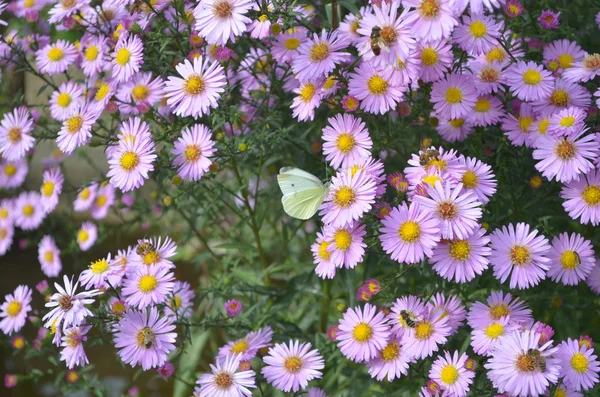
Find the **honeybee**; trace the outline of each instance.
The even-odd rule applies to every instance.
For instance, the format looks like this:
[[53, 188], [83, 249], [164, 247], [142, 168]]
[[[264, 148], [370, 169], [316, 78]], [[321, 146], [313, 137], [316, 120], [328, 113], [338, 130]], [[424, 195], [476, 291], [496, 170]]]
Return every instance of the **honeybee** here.
[[427, 166], [432, 159], [435, 160], [439, 160], [439, 158], [440, 154], [438, 150], [432, 149], [426, 149], [420, 154], [419, 158], [419, 162], [421, 166]]
[[146, 349], [149, 349], [154, 345], [155, 341], [155, 335], [151, 328], [147, 327], [144, 327], [141, 331], [141, 335], [143, 339], [143, 343]]
[[400, 315], [406, 324], [409, 328], [415, 328], [417, 319], [416, 317], [412, 315], [408, 312], [404, 310], [400, 310]]
[[142, 241], [144, 242], [139, 243], [136, 248], [136, 253], [141, 256], [142, 256], [154, 250], [154, 248], [151, 243], [147, 241]]
[[527, 354], [529, 358], [533, 361], [534, 365], [534, 367], [538, 369], [542, 372], [546, 372], [546, 358], [542, 356], [540, 351], [536, 349], [528, 349]]
[[377, 56], [381, 55], [381, 50], [384, 49], [384, 51], [388, 52], [389, 48], [385, 40], [381, 36], [381, 27], [377, 26], [374, 26], [371, 31], [370, 40], [370, 46], [373, 53]]

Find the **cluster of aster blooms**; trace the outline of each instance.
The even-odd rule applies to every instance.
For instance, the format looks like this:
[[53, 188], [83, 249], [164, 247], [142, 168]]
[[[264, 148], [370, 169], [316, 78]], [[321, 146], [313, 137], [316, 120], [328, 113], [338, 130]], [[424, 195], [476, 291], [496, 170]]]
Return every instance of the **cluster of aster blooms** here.
[[[533, 320], [531, 311], [525, 302], [507, 293], [492, 292], [485, 303], [476, 301], [467, 312], [461, 300], [455, 296], [445, 296], [440, 293], [434, 295], [426, 302], [415, 296], [404, 296], [397, 299], [390, 308], [378, 308], [368, 303], [363, 307], [350, 308], [344, 314], [337, 327], [330, 327], [328, 334], [332, 340], [337, 341], [342, 354], [350, 360], [365, 364], [371, 377], [380, 381], [384, 380], [391, 381], [407, 374], [410, 365], [434, 355], [463, 325], [465, 318], [472, 329], [470, 343], [475, 353], [486, 358], [485, 368], [489, 379], [503, 397], [520, 397], [550, 395], [550, 389], [554, 390], [552, 396], [583, 396], [581, 392], [593, 388], [599, 380], [600, 365], [589, 337], [583, 336], [577, 340], [568, 339], [555, 346], [551, 339], [555, 332], [550, 326]], [[464, 397], [471, 389], [480, 362], [459, 351], [442, 351], [434, 360], [429, 373], [429, 380], [418, 395], [424, 397]], [[474, 388], [473, 393], [482, 393]]]

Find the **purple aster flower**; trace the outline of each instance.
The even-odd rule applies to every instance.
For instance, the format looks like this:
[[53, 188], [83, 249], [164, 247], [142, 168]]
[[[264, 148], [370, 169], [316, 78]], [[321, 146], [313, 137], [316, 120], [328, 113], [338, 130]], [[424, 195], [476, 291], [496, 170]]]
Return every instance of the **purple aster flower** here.
[[448, 41], [444, 39], [439, 40], [427, 43], [419, 43], [416, 55], [421, 60], [421, 64], [419, 70], [419, 76], [423, 82], [434, 82], [441, 79], [452, 65], [453, 59], [452, 47]]
[[254, 3], [249, 0], [208, 0], [199, 3], [194, 10], [195, 28], [194, 30], [210, 44], [225, 45], [229, 40], [235, 43], [235, 37], [240, 35], [246, 31], [246, 25], [252, 21], [246, 15], [253, 7]]
[[10, 189], [19, 187], [23, 184], [28, 173], [28, 162], [26, 158], [21, 158], [21, 159], [12, 161], [8, 160], [4, 160], [0, 158], [0, 187], [6, 189]]
[[525, 302], [521, 301], [518, 297], [514, 297], [510, 294], [496, 291], [492, 291], [490, 296], [487, 299], [487, 305], [481, 302], [476, 302], [472, 305], [467, 317], [468, 325], [475, 329], [485, 328], [491, 323], [499, 320], [504, 317], [510, 316], [510, 322], [526, 327], [533, 322], [532, 317], [532, 313]]
[[300, 83], [299, 87], [292, 91], [298, 95], [294, 97], [291, 107], [290, 107], [293, 111], [293, 117], [298, 119], [298, 121], [314, 120], [314, 110], [318, 108], [323, 98], [323, 93], [321, 89], [322, 85], [322, 80], [316, 80], [314, 81], [308, 81]]
[[572, 219], [576, 219], [580, 218], [580, 223], [584, 224], [591, 223], [594, 227], [600, 223], [600, 171], [592, 170], [583, 178], [566, 184], [561, 191], [560, 196], [566, 200], [562, 205]]
[[153, 79], [152, 73], [137, 73], [127, 82], [119, 86], [116, 96], [117, 99], [122, 102], [119, 106], [119, 110], [121, 114], [139, 114], [144, 110], [148, 110], [162, 100], [163, 92], [163, 88], [164, 82], [160, 76]]
[[522, 103], [518, 111], [518, 117], [516, 117], [512, 114], [509, 113], [503, 118], [501, 128], [504, 132], [504, 135], [507, 136], [513, 145], [518, 146], [524, 145], [527, 146], [531, 146], [533, 141], [530, 137], [532, 130], [532, 125], [535, 120], [535, 115], [530, 104], [526, 103]]
[[119, 266], [111, 260], [111, 254], [109, 253], [106, 258], [102, 258], [91, 263], [86, 270], [83, 271], [80, 276], [79, 281], [85, 289], [91, 289], [93, 288], [106, 290], [111, 287], [116, 288], [120, 286], [123, 275]]
[[77, 241], [79, 246], [82, 251], [88, 251], [91, 247], [96, 241], [98, 233], [97, 227], [94, 223], [90, 222], [84, 222], [79, 230], [77, 234]]
[[92, 135], [91, 132], [93, 124], [97, 121], [101, 114], [102, 110], [92, 106], [80, 105], [63, 121], [62, 127], [58, 133], [56, 141], [59, 148], [63, 153], [68, 154], [72, 153], [77, 147], [87, 144]]
[[549, 71], [543, 69], [543, 67], [532, 61], [527, 62], [519, 61], [508, 70], [506, 77], [506, 83], [509, 87], [511, 92], [520, 99], [524, 101], [538, 101], [550, 96], [554, 85], [554, 79]]
[[162, 237], [155, 238], [139, 240], [135, 250], [131, 254], [129, 261], [128, 270], [134, 271], [140, 268], [151, 267], [158, 267], [170, 269], [176, 267], [170, 259], [177, 254], [177, 246], [173, 240], [169, 237], [165, 237], [163, 241]]
[[555, 12], [551, 10], [543, 10], [541, 14], [537, 19], [541, 26], [546, 29], [552, 30], [558, 27], [560, 20], [559, 20], [561, 12]]
[[60, 354], [60, 361], [65, 361], [66, 366], [70, 369], [76, 366], [86, 366], [89, 362], [83, 346], [83, 342], [87, 341], [86, 335], [92, 327], [90, 326], [83, 326], [81, 327], [74, 327], [68, 328], [64, 331], [64, 335], [62, 337], [62, 342], [61, 346], [63, 347]]
[[48, 277], [57, 277], [60, 273], [62, 269], [62, 264], [60, 258], [61, 251], [58, 248], [52, 236], [46, 235], [40, 241], [38, 249], [38, 259], [41, 265], [42, 272]]
[[408, 326], [407, 330], [411, 330], [404, 334], [404, 341], [407, 354], [413, 356], [417, 359], [422, 359], [430, 356], [439, 349], [439, 345], [445, 344], [452, 331], [448, 323], [448, 316], [444, 314], [443, 310], [436, 309], [432, 310], [426, 309], [416, 320], [413, 327]]
[[22, 192], [17, 198], [15, 202], [15, 215], [14, 222], [15, 226], [25, 230], [33, 230], [38, 228], [43, 221], [46, 215], [41, 203], [41, 195], [37, 192]]
[[23, 158], [26, 154], [35, 145], [35, 138], [30, 134], [34, 128], [34, 124], [30, 114], [26, 107], [19, 107], [10, 112], [5, 113], [0, 123], [0, 153], [2, 153], [2, 157], [8, 160], [17, 160]]
[[466, 318], [466, 310], [461, 300], [457, 296], [451, 295], [447, 297], [440, 293], [436, 293], [427, 304], [427, 308], [431, 311], [439, 310], [446, 316], [448, 316], [448, 325], [449, 325], [451, 334], [455, 334]]
[[505, 113], [503, 106], [499, 99], [491, 95], [479, 95], [472, 112], [466, 119], [475, 126], [487, 126], [497, 124]]
[[173, 365], [169, 362], [165, 362], [164, 364], [160, 366], [157, 370], [158, 373], [162, 378], [167, 379], [175, 372], [175, 369]]
[[392, 327], [392, 331], [396, 336], [401, 337], [406, 333], [410, 333], [414, 331], [407, 323], [406, 318], [411, 319], [415, 322], [421, 319], [426, 310], [425, 304], [417, 296], [410, 295], [397, 298], [391, 308], [390, 312], [387, 317], [389, 322]]
[[565, 109], [556, 111], [547, 116], [548, 118], [547, 135], [556, 138], [564, 137], [573, 138], [577, 135], [580, 135], [587, 131], [585, 120], [587, 116], [586, 111], [583, 109], [575, 107], [570, 107]]
[[455, 74], [449, 74], [442, 80], [437, 81], [433, 84], [431, 94], [431, 101], [434, 105], [434, 109], [436, 113], [443, 117], [454, 118], [458, 118], [469, 115], [475, 105], [477, 98], [477, 94], [471, 77], [467, 75]]
[[14, 231], [14, 225], [10, 222], [4, 221], [0, 221], [0, 256], [5, 254], [9, 250], [11, 246], [13, 241]]
[[190, 318], [192, 314], [195, 295], [188, 282], [177, 281], [174, 283], [172, 295], [169, 299], [168, 304], [164, 310], [165, 315], [175, 318]]
[[475, 353], [485, 356], [490, 356], [495, 347], [502, 342], [502, 338], [511, 333], [519, 331], [522, 327], [517, 323], [510, 321], [510, 316], [503, 316], [497, 320], [493, 320], [488, 324], [479, 328], [474, 329], [471, 335], [471, 345]]
[[561, 78], [555, 79], [554, 87], [549, 96], [535, 102], [533, 105], [535, 111], [544, 114], [551, 114], [560, 111], [569, 107], [574, 107], [587, 108], [591, 103], [591, 94], [586, 88], [576, 83], [567, 81]]
[[550, 268], [547, 275], [555, 282], [561, 282], [565, 285], [576, 285], [581, 281], [586, 279], [596, 264], [594, 249], [590, 241], [585, 239], [580, 235], [576, 233], [570, 235], [566, 232], [552, 239], [552, 246], [548, 255], [550, 262]]
[[30, 305], [32, 292], [30, 288], [24, 285], [19, 285], [12, 294], [5, 295], [5, 300], [0, 307], [0, 318], [3, 318], [0, 322], [0, 328], [4, 334], [9, 335], [22, 329], [25, 324], [27, 319], [27, 315], [31, 309]]
[[210, 64], [208, 59], [199, 56], [193, 60], [193, 64], [186, 60], [175, 67], [181, 77], [169, 76], [164, 89], [168, 104], [177, 116], [191, 116], [196, 119], [206, 114], [210, 114], [210, 109], [218, 106], [217, 101], [224, 90], [226, 83], [226, 78], [223, 67], [217, 62]]
[[4, 378], [4, 386], [8, 389], [16, 387], [18, 383], [18, 379], [16, 375], [12, 374], [6, 374]]
[[[502, 393], [507, 393], [516, 397], [537, 397], [543, 394], [550, 385], [558, 382], [560, 367], [560, 359], [553, 357], [559, 348], [552, 347], [551, 341], [539, 347], [539, 335], [529, 330], [522, 332], [514, 332], [506, 336], [493, 350], [491, 358], [485, 365], [488, 377], [492, 382], [493, 386]], [[546, 360], [544, 366], [539, 365], [540, 359]]]
[[441, 390], [446, 392], [453, 396], [460, 397], [464, 397], [468, 392], [475, 376], [475, 373], [466, 369], [465, 364], [469, 357], [464, 353], [460, 355], [458, 351], [452, 353], [445, 351], [444, 356], [440, 356], [435, 360], [429, 373], [429, 377], [440, 385]]
[[78, 282], [73, 283], [65, 274], [63, 280], [65, 287], [61, 287], [58, 283], [53, 283], [58, 292], [54, 293], [50, 298], [50, 300], [45, 306], [52, 309], [43, 317], [43, 321], [46, 321], [44, 325], [47, 329], [53, 328], [58, 329], [60, 324], [63, 323], [63, 329], [81, 325], [87, 316], [92, 316], [91, 311], [84, 306], [95, 302], [91, 298], [102, 293], [97, 290], [87, 291], [76, 293]]
[[225, 303], [224, 308], [226, 312], [229, 317], [237, 317], [242, 310], [243, 308], [242, 303], [235, 299], [230, 299], [232, 300], [229, 300]]
[[417, 39], [422, 41], [429, 42], [443, 38], [448, 39], [458, 22], [452, 9], [453, 5], [449, 0], [406, 0], [401, 4], [407, 8], [411, 8], [410, 12], [406, 15], [405, 23], [411, 27], [411, 35]]
[[395, 337], [391, 337], [384, 348], [380, 350], [377, 356], [369, 360], [366, 365], [372, 378], [374, 378], [381, 381], [385, 379], [390, 382], [408, 373], [409, 363], [414, 362], [413, 357], [408, 355], [403, 347], [401, 338]]
[[315, 272], [318, 276], [324, 279], [332, 279], [336, 273], [336, 266], [331, 260], [331, 254], [329, 247], [332, 243], [330, 237], [320, 232], [317, 232], [317, 238], [315, 243], [310, 247], [313, 254], [313, 263], [316, 265]]
[[504, 8], [505, 13], [511, 18], [514, 18], [522, 14], [524, 8], [523, 7], [521, 3], [517, 0], [508, 0], [505, 5]]
[[483, 95], [497, 92], [504, 88], [502, 84], [505, 82], [505, 74], [503, 70], [503, 64], [496, 62], [473, 61], [469, 65], [471, 69], [473, 82], [478, 93]]
[[552, 338], [555, 333], [554, 329], [548, 325], [540, 322], [537, 322], [531, 326], [530, 329], [540, 335], [540, 340], [538, 344], [543, 345], [552, 340]]
[[433, 217], [431, 213], [427, 211], [422, 211], [420, 205], [414, 201], [408, 207], [405, 201], [401, 206], [393, 209], [389, 215], [382, 219], [383, 228], [380, 229], [380, 239], [382, 246], [386, 253], [390, 254], [392, 259], [402, 263], [417, 263], [422, 261], [426, 256], [430, 258], [433, 254], [433, 250], [440, 238], [439, 221]]
[[137, 271], [130, 273], [124, 283], [122, 294], [127, 303], [132, 306], [136, 306], [141, 310], [151, 305], [155, 305], [167, 302], [168, 296], [172, 294], [175, 280], [173, 273], [170, 272], [168, 268], [153, 266], [149, 267], [140, 267]]
[[372, 142], [365, 124], [361, 119], [348, 114], [339, 114], [328, 119], [329, 125], [324, 128], [322, 138], [324, 140], [323, 149], [323, 153], [330, 164], [333, 168], [347, 167], [351, 163], [356, 162], [366, 157], [370, 157], [370, 150], [372, 147]]
[[600, 260], [596, 260], [596, 264], [595, 266], [590, 273], [586, 281], [588, 285], [595, 293], [600, 295]]
[[184, 180], [188, 180], [195, 181], [200, 179], [209, 169], [212, 162], [210, 159], [216, 151], [215, 143], [211, 138], [211, 131], [203, 125], [199, 124], [195, 124], [190, 128], [185, 128], [182, 132], [182, 136], [175, 141], [172, 153], [175, 157], [173, 164], [178, 167], [178, 175]]
[[516, 227], [510, 224], [494, 231], [491, 236], [491, 243], [492, 253], [490, 260], [494, 269], [494, 276], [504, 283], [510, 275], [510, 288], [526, 289], [536, 285], [545, 278], [550, 260], [546, 256], [551, 249], [547, 239], [543, 235], [539, 235], [537, 230], [530, 231], [530, 225], [523, 223], [518, 223]]
[[166, 362], [168, 358], [168, 354], [175, 349], [175, 342], [177, 335], [174, 331], [176, 327], [173, 322], [169, 317], [161, 316], [156, 307], [151, 307], [144, 311], [130, 310], [114, 327], [114, 343], [123, 362], [132, 366], [140, 365], [144, 371], [153, 368], [157, 368]]
[[203, 374], [196, 383], [199, 386], [194, 393], [194, 397], [231, 396], [244, 397], [251, 397], [252, 395], [250, 388], [255, 388], [255, 372], [251, 370], [239, 371], [241, 354], [229, 355], [220, 360], [217, 357], [216, 365], [209, 364], [213, 374]]
[[360, 307], [350, 308], [345, 312], [342, 318], [339, 322], [339, 331], [336, 336], [341, 353], [350, 360], [357, 362], [368, 361], [378, 355], [381, 350], [385, 348], [390, 335], [390, 328], [383, 313], [378, 311], [376, 307], [367, 303], [362, 310]]
[[58, 204], [60, 193], [61, 195], [64, 179], [60, 168], [55, 168], [44, 171], [42, 185], [40, 189], [41, 199], [41, 204], [45, 211], [48, 213], [54, 210]]
[[472, 14], [474, 16], [463, 16], [462, 24], [459, 25], [454, 29], [453, 36], [459, 47], [465, 51], [470, 55], [476, 56], [481, 54], [485, 54], [496, 47], [500, 36], [500, 32], [503, 27], [503, 23], [496, 21], [494, 17]]
[[321, 370], [325, 367], [323, 358], [316, 349], [311, 350], [312, 346], [309, 342], [300, 344], [298, 340], [294, 341], [290, 340], [288, 344], [276, 344], [269, 350], [268, 355], [263, 358], [265, 365], [262, 369], [262, 373], [267, 381], [277, 389], [286, 392], [296, 392], [307, 387], [309, 382], [313, 379], [322, 377]]
[[573, 63], [572, 67], [563, 72], [562, 77], [568, 81], [577, 82], [586, 82], [594, 78], [600, 74], [600, 54], [596, 53], [585, 55], [582, 61]]
[[127, 33], [120, 37], [111, 56], [112, 58], [112, 70], [111, 75], [116, 82], [126, 82], [130, 80], [132, 76], [139, 72], [140, 66], [143, 62], [143, 44], [141, 39], [136, 35], [131, 35]]
[[95, 195], [90, 208], [89, 208], [92, 218], [99, 220], [106, 217], [110, 208], [111, 208], [115, 201], [115, 188], [109, 183], [103, 182], [101, 186], [96, 190]]
[[360, 108], [370, 113], [377, 114], [383, 114], [396, 108], [397, 104], [402, 99], [402, 93], [408, 88], [405, 86], [394, 85], [392, 80], [394, 71], [389, 68], [377, 68], [366, 62], [362, 62], [355, 72], [349, 75], [348, 91], [350, 95], [360, 100]]
[[57, 40], [57, 42], [52, 44], [48, 44], [40, 48], [36, 53], [36, 63], [41, 73], [45, 73], [49, 75], [55, 75], [66, 71], [70, 65], [75, 63], [78, 53], [74, 45], [64, 40]]
[[[81, 67], [83, 74], [89, 77], [92, 77], [97, 75], [106, 69], [109, 63], [108, 48], [108, 38], [104, 36], [88, 36], [85, 41], [82, 38], [81, 48], [82, 58], [81, 63]], [[109, 13], [105, 7], [101, 12], [103, 16], [107, 15]]]
[[252, 360], [257, 354], [260, 349], [270, 346], [273, 334], [272, 328], [266, 327], [249, 333], [243, 338], [233, 341], [228, 342], [228, 343], [220, 348], [217, 356], [217, 360], [224, 360], [231, 355], [241, 354], [240, 360], [245, 361]]
[[358, 222], [354, 222], [342, 227], [336, 227], [329, 225], [325, 225], [324, 234], [330, 243], [326, 249], [331, 255], [329, 259], [334, 266], [338, 268], [344, 267], [348, 269], [352, 269], [362, 262], [366, 246], [363, 239], [366, 234], [365, 227]]
[[323, 28], [321, 35], [314, 33], [312, 38], [308, 37], [306, 41], [302, 43], [298, 49], [298, 54], [292, 62], [292, 69], [295, 74], [297, 79], [301, 82], [327, 77], [335, 69], [336, 65], [349, 59], [350, 53], [339, 51], [350, 45], [345, 36], [339, 36], [338, 31], [328, 32]]
[[479, 201], [484, 204], [488, 203], [490, 198], [496, 193], [497, 182], [491, 166], [475, 158], [461, 156], [458, 159], [460, 170], [456, 172], [456, 177], [463, 185], [463, 190], [473, 192]]
[[291, 63], [298, 55], [298, 49], [306, 40], [307, 36], [307, 32], [305, 28], [298, 26], [285, 31], [275, 37], [275, 41], [272, 46], [271, 53], [274, 59], [281, 64]]

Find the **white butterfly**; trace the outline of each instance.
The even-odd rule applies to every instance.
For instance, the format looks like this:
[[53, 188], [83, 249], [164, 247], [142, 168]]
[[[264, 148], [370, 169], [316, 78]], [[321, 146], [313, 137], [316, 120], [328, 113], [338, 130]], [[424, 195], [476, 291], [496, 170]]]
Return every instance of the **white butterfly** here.
[[324, 200], [328, 192], [328, 187], [323, 184], [320, 179], [313, 175], [300, 169], [292, 167], [283, 167], [280, 171], [277, 177], [279, 186], [283, 194], [282, 203], [285, 211], [288, 215], [297, 219], [305, 220], [311, 218], [317, 211]]

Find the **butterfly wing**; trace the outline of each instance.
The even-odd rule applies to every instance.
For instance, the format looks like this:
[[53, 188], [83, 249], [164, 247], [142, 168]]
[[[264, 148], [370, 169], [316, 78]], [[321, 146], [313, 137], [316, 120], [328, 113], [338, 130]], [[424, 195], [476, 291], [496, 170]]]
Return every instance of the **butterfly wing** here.
[[325, 186], [318, 188], [316, 187], [302, 190], [292, 194], [283, 196], [282, 201], [283, 206], [286, 213], [293, 218], [305, 220], [311, 218], [317, 211], [324, 200], [328, 190]]
[[289, 167], [283, 167], [277, 177], [279, 186], [284, 196], [296, 193], [303, 190], [314, 188], [323, 188], [324, 186], [320, 179], [313, 175], [297, 168]]

